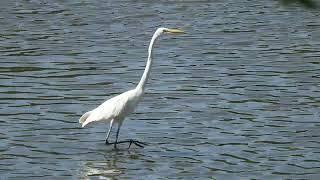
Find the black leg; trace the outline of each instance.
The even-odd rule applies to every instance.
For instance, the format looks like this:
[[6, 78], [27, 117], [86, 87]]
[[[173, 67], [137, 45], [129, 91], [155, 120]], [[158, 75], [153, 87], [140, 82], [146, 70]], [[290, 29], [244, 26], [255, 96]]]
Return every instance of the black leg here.
[[108, 140], [110, 133], [112, 129], [114, 120], [112, 119], [110, 123], [110, 125], [107, 135], [105, 142], [105, 144], [109, 144]]
[[118, 143], [118, 138], [120, 130], [121, 124], [120, 122], [118, 125], [118, 128], [116, 134], [116, 139], [114, 145], [115, 150], [117, 147], [116, 146]]
[[112, 143], [108, 142], [108, 140], [111, 130], [113, 126], [113, 119], [110, 123], [110, 127], [109, 130], [107, 134], [106, 143], [107, 145], [111, 145], [113, 144], [115, 149], [117, 149], [117, 144], [128, 143], [129, 143], [129, 145], [128, 149], [130, 149], [131, 145], [134, 144], [139, 147], [143, 148], [143, 147], [148, 144], [146, 143], [135, 140], [131, 139], [122, 141], [118, 141], [119, 134], [122, 123], [121, 121], [118, 125], [118, 128], [116, 134], [116, 138], [115, 142]]

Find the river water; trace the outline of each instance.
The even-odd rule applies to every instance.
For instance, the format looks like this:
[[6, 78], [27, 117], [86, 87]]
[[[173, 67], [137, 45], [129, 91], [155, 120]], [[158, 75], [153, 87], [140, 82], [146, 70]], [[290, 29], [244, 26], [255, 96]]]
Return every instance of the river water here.
[[[293, 6], [284, 6], [275, 1], [237, 1], [233, 0], [219, 1], [109, 1], [87, 0], [78, 1], [46, 0], [18, 0], [14, 1], [1, 1], [0, 28], [0, 179], [193, 179], [320, 179], [320, 30], [319, 11]], [[128, 151], [123, 144], [118, 150], [104, 144], [108, 124], [102, 123], [91, 124], [84, 128], [79, 127], [78, 120], [83, 113], [94, 108], [110, 97], [135, 87], [143, 72], [147, 56], [147, 46], [154, 31], [161, 26], [184, 29], [188, 34], [177, 36], [163, 36], [156, 46], [151, 78], [148, 82], [145, 96], [134, 114], [125, 120], [120, 133], [120, 140], [131, 138], [150, 143], [144, 148], [133, 147]]]

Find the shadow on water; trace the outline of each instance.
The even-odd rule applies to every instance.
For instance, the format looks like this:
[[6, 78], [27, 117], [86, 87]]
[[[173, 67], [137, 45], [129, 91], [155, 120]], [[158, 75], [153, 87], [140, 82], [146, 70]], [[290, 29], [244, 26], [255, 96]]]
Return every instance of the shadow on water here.
[[114, 151], [116, 150], [107, 150], [105, 154], [100, 157], [103, 157], [102, 160], [90, 161], [82, 161], [79, 166], [79, 173], [81, 178], [94, 177], [98, 177], [99, 179], [103, 177], [105, 178], [109, 177], [116, 177], [124, 173], [125, 169], [121, 167], [121, 162], [117, 162], [125, 157], [122, 156], [126, 156], [130, 153], [128, 151], [120, 150]]
[[297, 4], [302, 6], [303, 7], [313, 9], [319, 8], [319, 2], [318, 2], [315, 0], [280, 0], [281, 3], [285, 5]]
[[[133, 162], [140, 161], [144, 158], [143, 149], [133, 147], [128, 150], [127, 145], [121, 145], [116, 149], [113, 148], [113, 146], [108, 146], [103, 144], [99, 144], [101, 145], [97, 146], [98, 149], [92, 149], [89, 151], [93, 151], [98, 154], [94, 156], [88, 155], [87, 160], [78, 162], [80, 163], [78, 173], [79, 171], [79, 177], [83, 178], [94, 177], [101, 179], [102, 178], [107, 178], [118, 177], [122, 175], [122, 177], [129, 177], [127, 171], [131, 171], [135, 169], [140, 170], [144, 166], [132, 166], [136, 163]], [[99, 159], [92, 160], [94, 159], [88, 160], [92, 157], [96, 158], [99, 157]], [[124, 164], [130, 165], [128, 166]]]

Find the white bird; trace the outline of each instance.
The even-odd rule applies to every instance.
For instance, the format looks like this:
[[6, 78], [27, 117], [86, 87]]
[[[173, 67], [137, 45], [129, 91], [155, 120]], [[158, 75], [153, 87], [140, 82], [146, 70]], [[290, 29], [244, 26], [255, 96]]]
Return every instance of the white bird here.
[[[110, 99], [106, 101], [96, 108], [92, 110], [87, 112], [79, 119], [79, 123], [81, 123], [83, 127], [92, 122], [99, 121], [103, 121], [110, 122], [110, 126], [107, 135], [106, 140], [106, 144], [114, 144], [115, 149], [117, 144], [119, 144], [118, 139], [119, 132], [125, 117], [132, 113], [137, 106], [143, 95], [144, 94], [145, 86], [149, 77], [152, 63], [153, 51], [154, 44], [160, 35], [164, 33], [177, 34], [183, 33], [185, 32], [177, 29], [162, 28], [158, 28], [154, 34], [149, 45], [148, 52], [148, 57], [145, 69], [140, 81], [137, 86], [133, 89], [123, 93]], [[118, 128], [116, 134], [116, 139], [114, 143], [109, 143], [108, 140], [111, 131], [114, 123], [118, 123]], [[139, 146], [143, 147], [141, 142], [137, 141], [129, 140], [131, 141], [121, 141], [124, 142], [130, 142], [129, 148], [132, 142]]]

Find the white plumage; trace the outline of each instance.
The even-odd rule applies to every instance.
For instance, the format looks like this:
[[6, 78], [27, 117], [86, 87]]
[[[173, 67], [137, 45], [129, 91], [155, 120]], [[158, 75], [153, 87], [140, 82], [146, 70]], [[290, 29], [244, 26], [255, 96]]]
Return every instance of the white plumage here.
[[141, 97], [141, 93], [138, 89], [135, 89], [125, 92], [106, 101], [102, 104], [93, 110], [87, 112], [81, 117], [79, 121], [82, 125], [82, 127], [86, 126], [88, 123], [96, 121], [106, 121], [108, 122], [115, 118], [116, 121], [122, 121], [125, 117], [133, 112], [139, 101]]
[[163, 33], [172, 33], [170, 34], [179, 33], [183, 33], [183, 31], [176, 29], [158, 28], [154, 34], [151, 40], [148, 50], [148, 58], [146, 66], [143, 74], [139, 83], [136, 88], [123, 93], [108, 100], [96, 108], [92, 110], [87, 112], [79, 119], [79, 123], [81, 123], [83, 127], [92, 122], [99, 121], [103, 121], [110, 122], [110, 127], [106, 139], [106, 144], [109, 144], [108, 139], [114, 122], [118, 123], [118, 127], [116, 137], [116, 142], [114, 143], [115, 147], [117, 143], [119, 131], [123, 121], [125, 117], [132, 113], [141, 99], [150, 73], [152, 62], [152, 50], [155, 42], [159, 36]]

